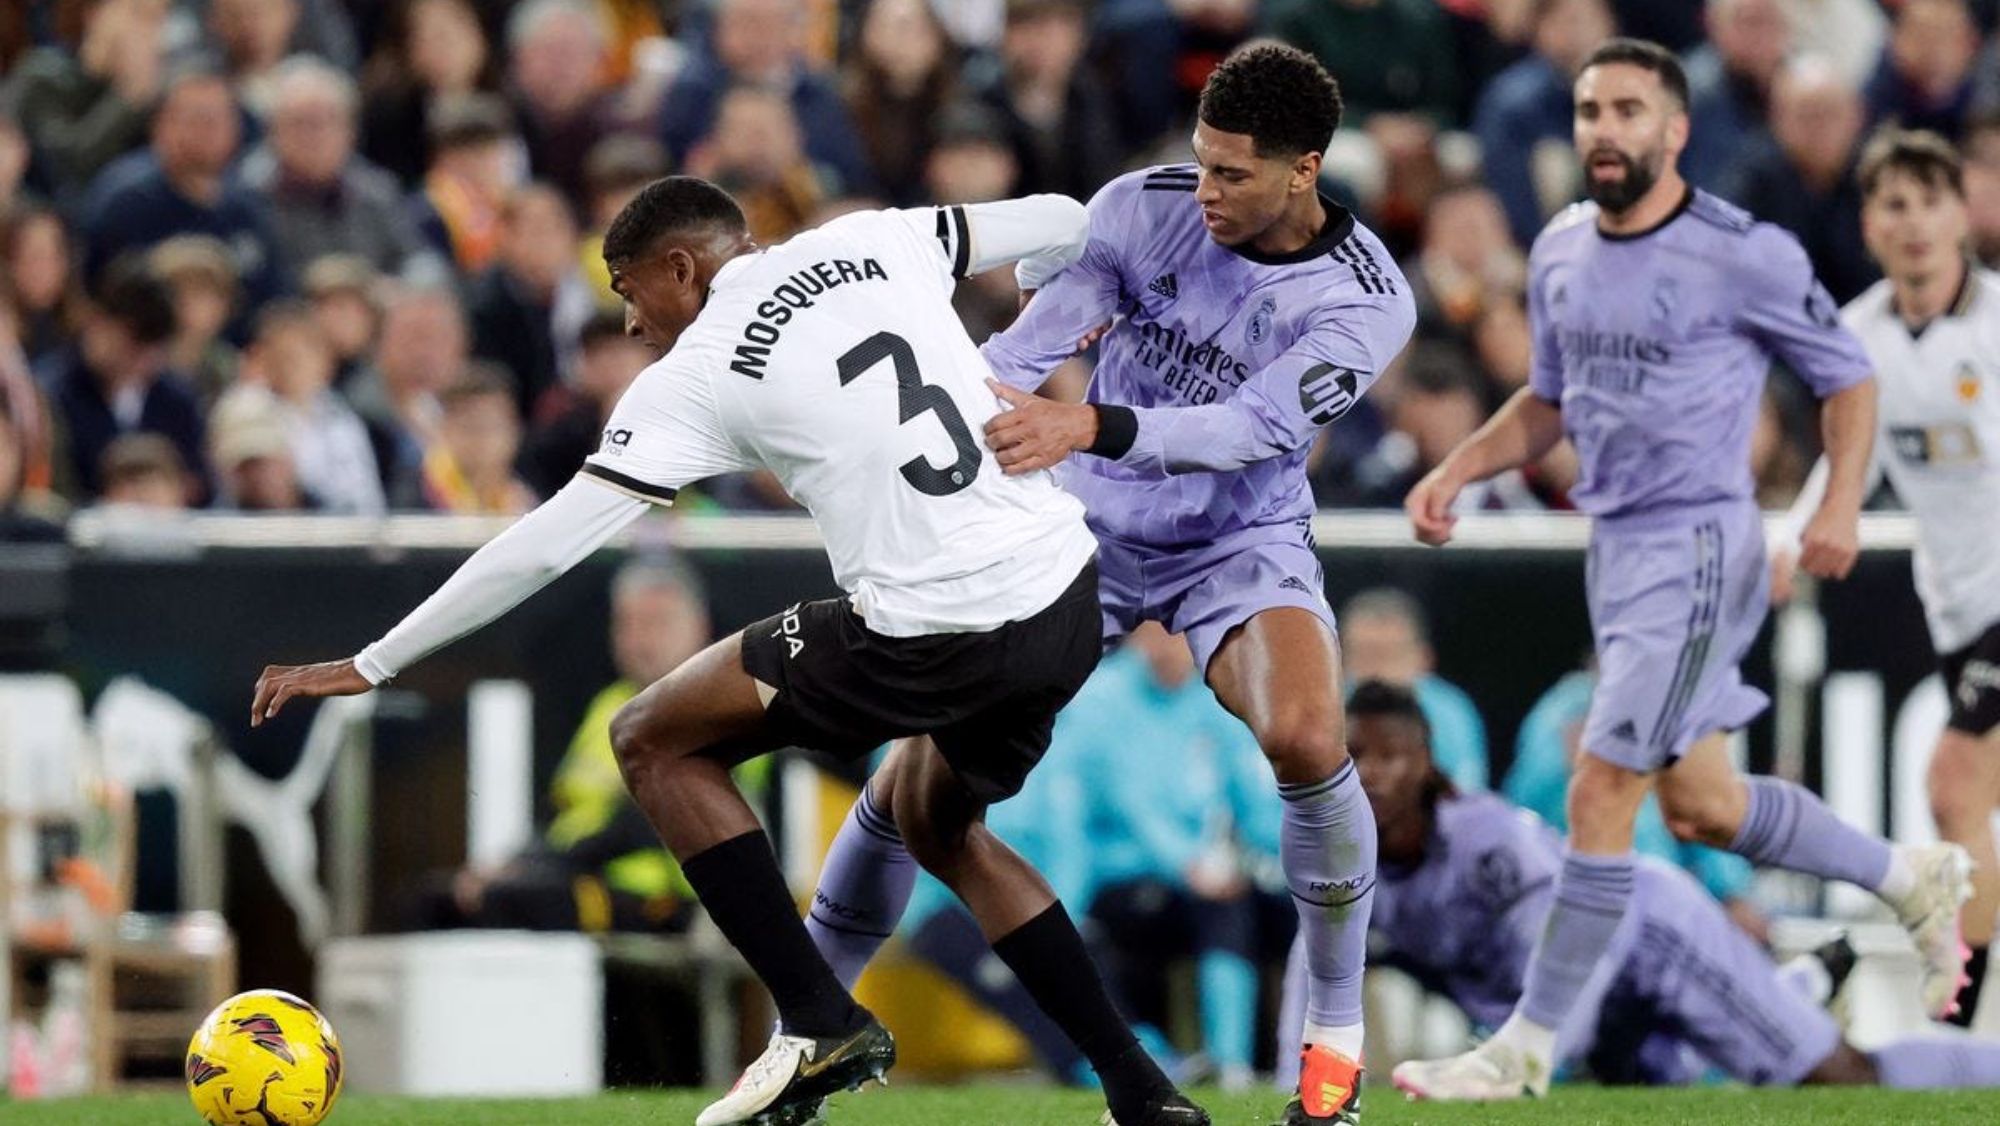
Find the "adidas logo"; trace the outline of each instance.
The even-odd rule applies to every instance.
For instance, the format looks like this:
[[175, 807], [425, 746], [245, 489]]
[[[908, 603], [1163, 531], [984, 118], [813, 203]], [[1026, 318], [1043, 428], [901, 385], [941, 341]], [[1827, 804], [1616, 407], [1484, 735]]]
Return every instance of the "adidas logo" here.
[[1279, 582], [1280, 589], [1291, 589], [1309, 595], [1314, 593], [1310, 585], [1297, 576], [1288, 576]]
[[1169, 272], [1155, 278], [1148, 286], [1149, 290], [1169, 300], [1177, 299], [1178, 293], [1177, 279], [1174, 273]]
[[1639, 740], [1639, 735], [1633, 720], [1627, 719], [1615, 725], [1609, 733], [1611, 738], [1625, 742], [1636, 744]]

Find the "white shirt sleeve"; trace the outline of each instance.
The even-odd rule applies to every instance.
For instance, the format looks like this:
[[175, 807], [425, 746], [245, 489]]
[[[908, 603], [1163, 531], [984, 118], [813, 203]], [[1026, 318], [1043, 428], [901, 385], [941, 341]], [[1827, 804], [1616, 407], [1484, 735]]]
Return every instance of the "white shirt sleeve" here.
[[644, 502], [671, 504], [679, 488], [712, 476], [757, 468], [759, 463], [734, 443], [723, 421], [702, 357], [709, 354], [703, 344], [683, 338], [673, 351], [643, 371], [613, 409], [597, 452], [589, 456], [580, 472]]
[[365, 648], [354, 659], [356, 669], [372, 684], [381, 684], [426, 655], [500, 617], [599, 548], [647, 509], [645, 501], [580, 476], [476, 552], [434, 593], [379, 640]]
[[954, 278], [965, 278], [1005, 264], [1017, 262], [1038, 281], [1045, 281], [1081, 255], [1088, 238], [1088, 216], [1083, 204], [1061, 194], [1043, 194], [1001, 201], [889, 212], [933, 240]]

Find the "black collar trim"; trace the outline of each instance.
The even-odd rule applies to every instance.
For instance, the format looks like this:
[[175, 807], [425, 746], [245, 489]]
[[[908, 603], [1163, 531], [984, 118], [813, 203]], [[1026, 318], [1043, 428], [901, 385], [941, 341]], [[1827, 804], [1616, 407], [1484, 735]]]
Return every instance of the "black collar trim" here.
[[1608, 241], [1618, 242], [1631, 241], [1646, 237], [1657, 232], [1673, 222], [1688, 210], [1695, 197], [1694, 187], [1688, 186], [1679, 202], [1668, 214], [1656, 223], [1641, 230], [1623, 233], [1606, 232], [1600, 224], [1596, 230], [1600, 237]]
[[1269, 254], [1258, 251], [1248, 244], [1226, 248], [1248, 260], [1263, 265], [1286, 265], [1302, 263], [1327, 254], [1350, 238], [1357, 222], [1349, 211], [1321, 192], [1318, 197], [1326, 213], [1326, 220], [1318, 234], [1309, 243], [1294, 251], [1282, 254]]

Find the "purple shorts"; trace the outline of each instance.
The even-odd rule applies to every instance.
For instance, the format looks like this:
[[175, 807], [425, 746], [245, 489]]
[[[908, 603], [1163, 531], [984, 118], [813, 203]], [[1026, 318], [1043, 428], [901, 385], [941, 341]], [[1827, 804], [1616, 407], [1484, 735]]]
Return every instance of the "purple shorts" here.
[[1760, 1085], [1796, 1085], [1835, 1050], [1841, 1035], [1831, 1015], [1785, 982], [1767, 953], [1730, 921], [1710, 895], [1684, 873], [1662, 865], [1642, 867], [1634, 897], [1641, 917], [1622, 971], [1604, 1001], [1594, 1056], [1618, 1056], [1620, 1036], [1649, 1031], [1687, 1044], [1709, 1062], [1742, 1082]]
[[1769, 704], [1766, 695], [1744, 683], [1738, 666], [1757, 637], [1768, 607], [1768, 576], [1760, 512], [1749, 503], [1730, 503], [1686, 511], [1597, 520], [1587, 560], [1587, 591], [1600, 676], [1583, 733], [1583, 749], [1603, 760], [1639, 772], [1654, 772], [1674, 763], [1701, 736], [1743, 727]]
[[1205, 674], [1209, 661], [1230, 631], [1261, 611], [1291, 606], [1313, 613], [1333, 631], [1336, 619], [1324, 593], [1323, 572], [1311, 542], [1308, 524], [1252, 528], [1206, 544], [1171, 551], [1140, 546], [1100, 536], [1100, 592], [1106, 647], [1118, 642], [1142, 621], [1156, 620], [1173, 633], [1185, 633], [1198, 668]]

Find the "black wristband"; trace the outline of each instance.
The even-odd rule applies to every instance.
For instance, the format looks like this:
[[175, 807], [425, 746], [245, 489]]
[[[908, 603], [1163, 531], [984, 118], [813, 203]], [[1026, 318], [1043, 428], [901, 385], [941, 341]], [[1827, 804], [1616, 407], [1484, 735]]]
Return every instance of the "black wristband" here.
[[1092, 404], [1097, 416], [1097, 432], [1095, 440], [1083, 452], [1113, 460], [1121, 459], [1130, 449], [1136, 440], [1138, 425], [1136, 413], [1128, 406]]

